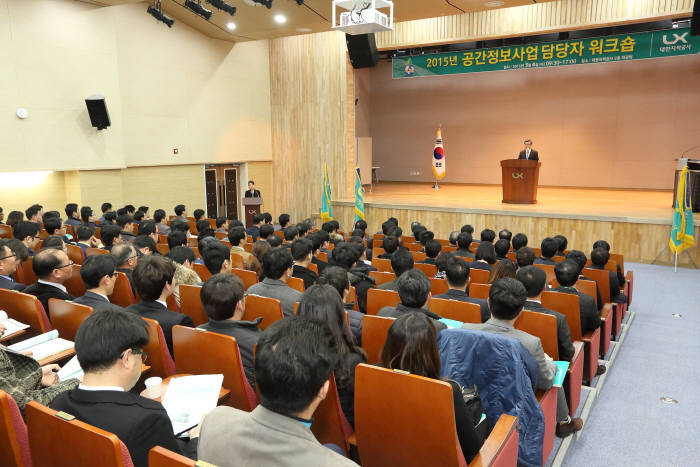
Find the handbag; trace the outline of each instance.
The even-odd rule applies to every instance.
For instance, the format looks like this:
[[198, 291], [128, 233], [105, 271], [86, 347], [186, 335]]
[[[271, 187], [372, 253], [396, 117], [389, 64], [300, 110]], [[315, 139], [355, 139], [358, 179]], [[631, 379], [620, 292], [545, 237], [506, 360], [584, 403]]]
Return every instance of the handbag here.
[[478, 389], [475, 383], [470, 387], [464, 387], [460, 385], [463, 399], [468, 411], [472, 418], [475, 424], [475, 430], [482, 440], [486, 439], [488, 434], [487, 425], [484, 419], [482, 422], [483, 405], [478, 393]]

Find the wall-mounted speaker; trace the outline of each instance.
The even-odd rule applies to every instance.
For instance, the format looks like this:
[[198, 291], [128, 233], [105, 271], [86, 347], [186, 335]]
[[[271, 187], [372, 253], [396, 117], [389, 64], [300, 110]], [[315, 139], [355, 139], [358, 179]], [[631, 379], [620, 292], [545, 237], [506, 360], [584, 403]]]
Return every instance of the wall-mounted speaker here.
[[379, 59], [378, 53], [375, 40], [375, 35], [372, 33], [368, 34], [354, 35], [346, 34], [346, 41], [351, 63], [355, 69], [375, 66]]
[[92, 95], [85, 99], [92, 126], [97, 128], [98, 130], [102, 130], [110, 126], [111, 124], [105, 101], [105, 97], [101, 95]]

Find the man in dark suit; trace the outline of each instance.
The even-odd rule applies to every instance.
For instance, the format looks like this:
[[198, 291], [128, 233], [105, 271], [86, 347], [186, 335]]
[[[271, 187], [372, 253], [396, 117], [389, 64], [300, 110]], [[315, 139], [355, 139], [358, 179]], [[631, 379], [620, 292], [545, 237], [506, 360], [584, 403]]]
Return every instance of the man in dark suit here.
[[[616, 273], [608, 270], [610, 298], [611, 302], [620, 303], [627, 303], [627, 298], [624, 294], [620, 292], [620, 284]], [[597, 247], [591, 253], [591, 269], [605, 270], [605, 267], [609, 260], [610, 255], [606, 249], [601, 247]]]
[[475, 259], [475, 255], [469, 249], [472, 242], [472, 234], [467, 232], [460, 232], [457, 237], [457, 243], [458, 249], [454, 252], [455, 256], [459, 257]]
[[595, 305], [594, 298], [578, 291], [574, 286], [578, 279], [579, 272], [577, 263], [572, 260], [567, 259], [559, 263], [555, 266], [555, 274], [559, 287], [552, 289], [552, 291], [572, 294], [579, 296], [580, 315], [581, 323], [581, 330], [583, 334], [593, 331], [599, 327], [601, 322], [600, 316]]
[[23, 243], [27, 249], [29, 256], [33, 256], [34, 252], [34, 248], [40, 240], [39, 232], [40, 228], [39, 224], [33, 222], [23, 221], [17, 223], [14, 228], [14, 237]]
[[538, 151], [532, 149], [532, 142], [529, 138], [524, 141], [524, 148], [519, 154], [518, 159], [522, 159], [538, 161], [539, 160], [538, 155]]
[[259, 190], [255, 189], [255, 182], [251, 179], [248, 183], [248, 189], [249, 190], [245, 191], [244, 197], [247, 198], [260, 198], [261, 194]]
[[253, 225], [246, 229], [246, 234], [253, 237], [253, 242], [257, 241], [260, 234], [260, 227], [264, 221], [264, 216], [260, 213], [253, 215]]
[[51, 248], [47, 248], [38, 251], [33, 258], [32, 264], [32, 268], [38, 279], [38, 282], [24, 289], [23, 292], [38, 297], [48, 315], [48, 299], [53, 298], [65, 300], [74, 300], [73, 296], [69, 294], [63, 284], [72, 277], [72, 267], [73, 263], [64, 251]]
[[133, 279], [136, 290], [141, 298], [140, 302], [127, 307], [126, 311], [132, 312], [142, 317], [152, 319], [158, 322], [162, 329], [169, 351], [173, 356], [172, 328], [176, 325], [195, 327], [190, 317], [184, 314], [175, 312], [167, 309], [166, 299], [173, 291], [173, 280], [176, 268], [175, 264], [167, 258], [160, 256], [144, 256], [138, 263], [133, 272]]
[[593, 279], [582, 274], [583, 269], [586, 267], [587, 262], [587, 258], [585, 254], [581, 251], [577, 250], [570, 250], [566, 255], [566, 259], [570, 259], [577, 263], [579, 270], [579, 280], [586, 280], [590, 281], [596, 285], [596, 292], [595, 303], [597, 304], [597, 308], [600, 313], [604, 305], [597, 282]]
[[385, 252], [377, 256], [378, 258], [383, 259], [391, 259], [394, 252], [398, 249], [399, 245], [399, 239], [392, 235], [388, 235], [383, 238], [382, 243], [382, 247]]
[[556, 316], [559, 360], [566, 361], [570, 361], [575, 352], [566, 318], [563, 314], [543, 307], [541, 303], [541, 296], [545, 288], [546, 282], [546, 273], [541, 269], [534, 266], [526, 266], [517, 271], [516, 278], [525, 286], [528, 298], [523, 309]]
[[253, 321], [246, 321], [242, 320], [245, 309], [243, 298], [245, 292], [241, 281], [235, 274], [216, 274], [206, 281], [201, 290], [201, 299], [204, 310], [210, 318], [209, 322], [198, 326], [199, 329], [231, 336], [236, 339], [241, 357], [243, 368], [251, 387], [255, 387], [254, 364], [254, 356], [253, 349], [263, 332], [259, 327], [261, 317]]
[[75, 303], [92, 307], [95, 312], [111, 305], [108, 297], [112, 294], [117, 275], [116, 275], [114, 259], [111, 255], [93, 255], [86, 258], [80, 268], [80, 274], [87, 290], [84, 295], [74, 300]]
[[394, 318], [398, 318], [407, 313], [416, 312], [422, 313], [426, 315], [433, 321], [436, 331], [442, 331], [448, 327], [440, 321], [441, 317], [435, 313], [431, 312], [426, 306], [431, 297], [430, 289], [431, 285], [430, 281], [422, 271], [415, 269], [411, 269], [402, 274], [397, 281], [398, 291], [400, 299], [400, 303], [395, 307], [385, 306], [378, 312], [378, 316]]
[[85, 422], [114, 434], [124, 443], [128, 450], [135, 467], [146, 467], [148, 463], [148, 452], [155, 446], [161, 446], [180, 454], [182, 450], [174, 435], [172, 423], [161, 403], [148, 399], [130, 391], [140, 378], [144, 354], [143, 349], [150, 340], [144, 321], [132, 314], [117, 310], [107, 310], [95, 312], [84, 321], [76, 335], [75, 346], [77, 357], [84, 374], [82, 382], [77, 388], [61, 394], [50, 403], [52, 409], [66, 412]]
[[[324, 233], [327, 242], [328, 235], [327, 232], [321, 231], [320, 230], [309, 237], [312, 243], [312, 258], [311, 262], [316, 265], [320, 275], [328, 264], [327, 262], [322, 260], [317, 257], [320, 251], [320, 248], [323, 243]], [[319, 233], [323, 232], [323, 234]]]
[[398, 287], [397, 283], [399, 278], [404, 272], [414, 268], [414, 260], [412, 254], [406, 249], [398, 249], [392, 256], [391, 261], [391, 265], [395, 275], [395, 280], [377, 286], [378, 289], [387, 290], [392, 290], [397, 291]]
[[455, 258], [447, 262], [446, 271], [446, 277], [449, 289], [445, 294], [434, 296], [437, 298], [461, 301], [480, 305], [481, 319], [482, 323], [487, 321], [491, 316], [489, 309], [487, 300], [469, 297], [466, 288], [469, 276], [470, 270], [469, 264], [461, 258]]
[[4, 289], [22, 291], [27, 287], [23, 284], [18, 283], [14, 280], [13, 276], [19, 263], [16, 255], [9, 247], [6, 240], [0, 239], [0, 288]]
[[553, 259], [553, 257], [557, 252], [559, 244], [557, 240], [553, 238], [548, 237], [543, 239], [541, 243], [541, 251], [542, 255], [534, 260], [534, 264], [552, 265], [556, 265], [556, 263]]
[[316, 283], [318, 279], [318, 275], [308, 267], [312, 260], [312, 252], [313, 246], [311, 241], [307, 238], [301, 238], [293, 241], [291, 248], [291, 253], [294, 260], [294, 263], [292, 271], [292, 277], [296, 277], [302, 279], [304, 283], [305, 289], [307, 289]]
[[116, 266], [116, 271], [124, 273], [127, 277], [132, 288], [132, 291], [136, 291], [134, 284], [132, 273], [138, 262], [138, 255], [134, 246], [129, 243], [121, 243], [112, 247], [110, 253]]
[[424, 250], [426, 254], [426, 259], [418, 261], [418, 263], [427, 264], [436, 264], [436, 259], [442, 249], [442, 245], [436, 239], [431, 239], [426, 241]]

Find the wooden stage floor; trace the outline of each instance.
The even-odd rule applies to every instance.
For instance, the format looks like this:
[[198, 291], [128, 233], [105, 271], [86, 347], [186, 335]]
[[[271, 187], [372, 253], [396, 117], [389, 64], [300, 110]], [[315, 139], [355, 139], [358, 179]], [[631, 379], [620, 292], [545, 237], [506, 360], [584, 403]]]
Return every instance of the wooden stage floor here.
[[[673, 197], [672, 190], [633, 190], [595, 189], [560, 187], [539, 187], [538, 192], [538, 203], [533, 205], [501, 204], [502, 194], [501, 185], [443, 184], [436, 192], [429, 183], [380, 182], [374, 185], [371, 192], [366, 188], [364, 200], [366, 204], [376, 208], [404, 208], [486, 214], [492, 214], [621, 222], [660, 224], [671, 224], [673, 216], [671, 205]], [[348, 202], [355, 200], [337, 200]]]

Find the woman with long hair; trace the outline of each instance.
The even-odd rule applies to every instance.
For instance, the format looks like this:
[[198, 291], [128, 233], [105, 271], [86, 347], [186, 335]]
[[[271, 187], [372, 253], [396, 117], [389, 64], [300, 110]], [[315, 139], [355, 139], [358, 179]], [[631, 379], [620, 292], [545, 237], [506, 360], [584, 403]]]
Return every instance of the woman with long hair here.
[[353, 309], [355, 302], [349, 299], [351, 288], [346, 270], [338, 266], [327, 266], [320, 275], [317, 283], [322, 285], [327, 284], [333, 286], [338, 292], [342, 299], [344, 308], [347, 313], [351, 331], [358, 345], [361, 345], [361, 340], [362, 318], [364, 314]]
[[257, 274], [260, 283], [264, 278], [262, 267], [262, 259], [265, 254], [271, 247], [268, 241], [260, 240], [254, 243], [252, 251], [252, 255], [249, 260], [245, 265], [245, 269], [253, 271]]
[[507, 277], [512, 278], [516, 278], [516, 268], [513, 262], [508, 259], [498, 261], [498, 262], [493, 266], [487, 282], [488, 284], [492, 284], [499, 279]]
[[457, 382], [440, 377], [441, 365], [437, 342], [437, 335], [434, 325], [426, 315], [412, 311], [399, 318], [390, 326], [386, 340], [380, 355], [380, 365], [386, 368], [406, 371], [412, 374], [448, 382], [452, 387], [455, 417], [457, 434], [463, 454], [467, 462], [471, 461], [478, 452], [484, 442], [475, 431], [475, 423], [470, 414], [464, 401], [461, 388]]
[[336, 289], [330, 285], [315, 285], [306, 290], [299, 305], [297, 312], [298, 316], [326, 324], [335, 338], [338, 350], [338, 360], [334, 369], [334, 373], [341, 407], [350, 425], [354, 427], [354, 395], [355, 367], [360, 363], [366, 362], [366, 354], [362, 348], [358, 347], [346, 321], [345, 312], [341, 298]]
[[6, 222], [6, 224], [10, 226], [14, 229], [17, 223], [23, 221], [24, 215], [21, 211], [11, 211], [8, 215]]

